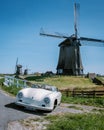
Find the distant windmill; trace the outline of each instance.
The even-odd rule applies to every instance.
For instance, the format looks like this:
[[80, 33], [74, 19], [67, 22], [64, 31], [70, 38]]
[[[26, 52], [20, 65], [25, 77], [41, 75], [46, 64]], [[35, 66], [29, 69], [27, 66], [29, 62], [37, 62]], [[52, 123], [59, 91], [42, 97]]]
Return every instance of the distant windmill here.
[[26, 69], [24, 69], [24, 75], [28, 75], [28, 71], [29, 71], [31, 70], [26, 67]]
[[15, 73], [17, 77], [21, 74], [22, 74], [22, 65], [18, 64], [18, 59], [17, 57], [15, 68]]
[[80, 52], [80, 46], [83, 45], [87, 45], [84, 43], [82, 43], [82, 41], [93, 42], [88, 45], [90, 45], [96, 42], [98, 46], [100, 46], [98, 45], [104, 46], [104, 40], [97, 39], [84, 37], [79, 37], [78, 28], [78, 16], [79, 6], [81, 6], [77, 3], [75, 3], [74, 6], [74, 27], [75, 33], [70, 36], [60, 35], [57, 33], [57, 35], [55, 34], [50, 34], [46, 33], [43, 31], [40, 32], [40, 35], [47, 36], [49, 36], [59, 38], [64, 38], [65, 40], [61, 43], [59, 44], [60, 50], [58, 63], [57, 68], [57, 72], [58, 74], [71, 75], [79, 75], [83, 74], [83, 68]]

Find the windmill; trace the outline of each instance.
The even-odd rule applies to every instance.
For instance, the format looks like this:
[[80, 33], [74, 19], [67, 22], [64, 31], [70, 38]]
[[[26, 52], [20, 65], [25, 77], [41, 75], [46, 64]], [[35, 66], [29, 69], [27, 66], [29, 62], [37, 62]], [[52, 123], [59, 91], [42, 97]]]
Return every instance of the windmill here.
[[27, 65], [25, 70], [24, 68], [24, 75], [28, 75], [28, 71], [30, 71], [30, 69], [28, 69]]
[[15, 73], [17, 78], [20, 74], [22, 74], [22, 65], [18, 64], [18, 59], [17, 57], [15, 68]]
[[83, 67], [81, 57], [80, 50], [80, 46], [85, 44], [82, 42], [92, 42], [89, 44], [97, 43], [97, 45], [102, 44], [100, 45], [104, 46], [104, 40], [91, 38], [83, 37], [79, 37], [78, 28], [78, 15], [79, 7], [80, 7], [79, 3], [75, 3], [74, 6], [74, 27], [75, 33], [70, 36], [61, 35], [57, 34], [50, 34], [46, 33], [43, 31], [40, 32], [40, 35], [47, 36], [49, 36], [59, 38], [64, 38], [65, 40], [61, 43], [59, 44], [60, 50], [58, 63], [57, 68], [57, 74], [72, 75], [79, 75], [83, 74]]

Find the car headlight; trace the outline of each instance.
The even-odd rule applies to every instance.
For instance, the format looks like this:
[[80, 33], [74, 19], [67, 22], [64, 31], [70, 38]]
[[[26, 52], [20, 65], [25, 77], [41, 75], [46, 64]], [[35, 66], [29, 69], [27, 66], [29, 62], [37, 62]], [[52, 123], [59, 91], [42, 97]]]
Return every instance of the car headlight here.
[[50, 102], [50, 100], [47, 96], [45, 99], [44, 97], [44, 102], [47, 104], [51, 103]]
[[18, 93], [18, 98], [22, 98], [23, 97], [23, 93], [21, 92]]

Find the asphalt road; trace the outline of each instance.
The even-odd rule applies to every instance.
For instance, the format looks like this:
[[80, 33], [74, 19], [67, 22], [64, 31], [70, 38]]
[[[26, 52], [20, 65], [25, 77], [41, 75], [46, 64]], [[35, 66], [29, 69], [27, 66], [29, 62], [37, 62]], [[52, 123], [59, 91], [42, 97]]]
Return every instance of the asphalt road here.
[[4, 93], [0, 90], [0, 130], [7, 130], [7, 126], [9, 122], [22, 119], [26, 118], [32, 115], [38, 115], [36, 116], [41, 115], [43, 114], [35, 111], [33, 111], [35, 112], [31, 111], [21, 108], [18, 106], [14, 104], [15, 98], [12, 97]]

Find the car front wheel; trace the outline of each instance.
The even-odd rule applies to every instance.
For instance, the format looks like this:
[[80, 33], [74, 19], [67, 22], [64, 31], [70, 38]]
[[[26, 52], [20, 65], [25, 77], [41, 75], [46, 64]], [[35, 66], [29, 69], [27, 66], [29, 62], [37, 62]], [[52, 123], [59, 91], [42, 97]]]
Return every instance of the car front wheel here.
[[54, 102], [54, 110], [57, 106], [57, 98]]

